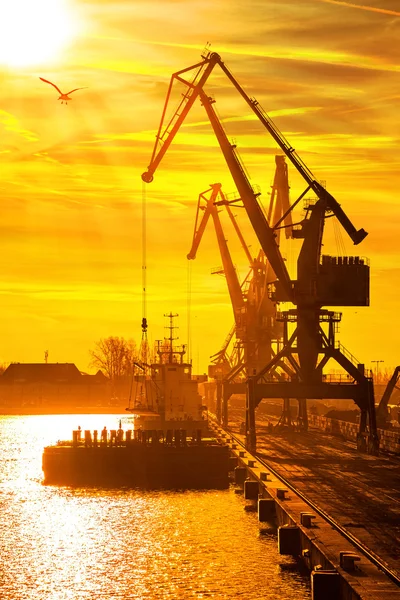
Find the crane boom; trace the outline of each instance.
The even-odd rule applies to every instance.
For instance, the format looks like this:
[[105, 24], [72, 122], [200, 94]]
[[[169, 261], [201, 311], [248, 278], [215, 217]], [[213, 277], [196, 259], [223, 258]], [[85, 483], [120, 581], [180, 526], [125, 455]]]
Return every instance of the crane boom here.
[[[154, 173], [169, 147], [171, 143], [198, 96], [200, 91], [204, 86], [208, 78], [215, 66], [220, 60], [220, 56], [216, 53], [212, 53], [202, 62], [180, 71], [172, 75], [158, 131], [156, 137], [156, 142], [147, 172], [142, 174], [142, 180], [149, 184], [153, 179]], [[166, 112], [174, 81], [175, 80], [183, 82], [188, 88], [172, 118], [164, 128]], [[182, 74], [196, 68], [198, 69], [193, 81], [189, 83], [181, 78]]]
[[237, 156], [234, 148], [230, 143], [222, 126], [212, 106], [213, 101], [202, 91], [200, 91], [200, 98], [208, 116], [232, 176], [234, 180], [244, 206], [261, 246], [282, 286], [287, 295], [287, 300], [291, 300], [293, 295], [292, 283], [290, 277], [276, 241], [276, 236], [273, 230], [269, 225], [265, 216], [257, 200], [258, 193], [255, 193]]
[[[207, 190], [199, 195], [196, 217], [192, 246], [187, 256], [187, 260], [194, 260], [196, 257], [197, 251], [202, 238], [210, 216], [212, 207], [208, 201], [203, 196], [211, 190]], [[198, 227], [198, 223], [200, 212], [203, 208], [204, 212]], [[204, 199], [206, 203], [206, 207], [201, 207], [201, 200]]]
[[[233, 309], [236, 326], [240, 328], [242, 315], [245, 308], [245, 304], [241, 287], [234, 264], [232, 260], [219, 216], [217, 207], [215, 203], [217, 198], [221, 193], [221, 184], [217, 183], [212, 185], [210, 189], [199, 195], [198, 214], [201, 208], [200, 203], [202, 199], [206, 202], [202, 219], [199, 227], [195, 226], [195, 231], [193, 239], [192, 247], [187, 256], [188, 259], [194, 259], [207, 223], [210, 216], [212, 217], [216, 234], [223, 265], [223, 270], [227, 281], [228, 289]], [[206, 199], [205, 194], [211, 192], [209, 199]]]
[[233, 214], [228, 202], [226, 202], [224, 194], [221, 189], [221, 196], [226, 204], [226, 209], [232, 224], [238, 237], [242, 247], [245, 253], [250, 265], [252, 264], [253, 260], [248, 246], [245, 241], [241, 231], [237, 223], [235, 215]]

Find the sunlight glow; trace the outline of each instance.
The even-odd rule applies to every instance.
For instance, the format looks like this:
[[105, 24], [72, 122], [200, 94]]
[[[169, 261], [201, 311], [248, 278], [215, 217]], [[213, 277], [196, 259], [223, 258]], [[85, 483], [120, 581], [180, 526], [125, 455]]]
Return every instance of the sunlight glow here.
[[14, 0], [0, 9], [0, 64], [11, 67], [31, 66], [50, 62], [54, 60], [61, 51], [77, 32], [77, 23], [73, 16], [68, 0]]

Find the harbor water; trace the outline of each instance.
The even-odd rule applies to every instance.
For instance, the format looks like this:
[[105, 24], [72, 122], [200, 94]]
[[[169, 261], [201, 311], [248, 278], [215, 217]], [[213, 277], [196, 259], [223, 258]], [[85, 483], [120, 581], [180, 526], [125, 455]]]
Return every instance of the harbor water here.
[[[116, 429], [120, 418], [116, 415], [42, 415], [38, 416], [0, 416], [0, 599], [5, 600], [74, 600], [187, 599], [306, 600], [311, 597], [308, 574], [299, 572], [297, 564], [288, 557], [278, 555], [276, 535], [261, 533], [257, 515], [244, 510], [245, 503], [241, 495], [236, 495], [232, 489], [220, 491], [144, 491], [125, 489], [90, 489], [44, 486], [42, 480], [41, 460], [43, 447], [71, 437], [73, 429]], [[125, 415], [121, 416], [123, 429], [132, 428], [132, 418]]]

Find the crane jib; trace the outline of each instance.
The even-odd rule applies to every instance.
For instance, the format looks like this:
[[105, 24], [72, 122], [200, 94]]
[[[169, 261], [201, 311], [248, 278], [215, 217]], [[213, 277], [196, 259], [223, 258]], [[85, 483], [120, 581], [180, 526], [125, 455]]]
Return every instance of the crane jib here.
[[[222, 70], [300, 174], [320, 199], [324, 200], [328, 209], [333, 212], [355, 244], [360, 243], [367, 235], [364, 229], [357, 230], [353, 225], [333, 196], [317, 181], [311, 172], [256, 100], [250, 98], [225, 65], [217, 53], [211, 53], [204, 57], [203, 61], [176, 73], [172, 76], [156, 139], [156, 143], [148, 170], [142, 176], [143, 181], [148, 183], [152, 181], [157, 168], [196, 99], [200, 95], [203, 102], [208, 104], [206, 95], [203, 89], [214, 68], [218, 64]], [[292, 294], [292, 285], [286, 267], [273, 236], [273, 231], [269, 226], [257, 202], [248, 191], [245, 206], [254, 227], [265, 252], [277, 276], [290, 298]], [[188, 89], [173, 116], [164, 127], [164, 121], [174, 79], [187, 85]], [[232, 152], [229, 160], [234, 163], [237, 173], [242, 172], [238, 178], [247, 183], [247, 177], [236, 155]], [[187, 82], [180, 76], [184, 73], [188, 73], [196, 69], [192, 82]]]

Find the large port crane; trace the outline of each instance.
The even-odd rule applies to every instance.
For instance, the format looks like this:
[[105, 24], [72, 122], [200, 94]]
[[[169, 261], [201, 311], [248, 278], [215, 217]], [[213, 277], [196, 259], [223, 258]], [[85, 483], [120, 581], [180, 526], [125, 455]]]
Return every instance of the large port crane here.
[[[276, 304], [267, 295], [267, 282], [275, 278], [262, 250], [253, 258], [230, 206], [237, 205], [241, 198], [234, 197], [231, 201], [222, 190], [220, 183], [211, 185], [208, 190], [199, 194], [192, 246], [187, 256], [189, 260], [195, 259], [203, 235], [210, 217], [213, 221], [223, 266], [212, 272], [225, 274], [235, 320], [236, 353], [234, 361], [227, 359], [225, 346], [214, 358], [214, 364], [210, 365], [209, 374], [216, 379], [216, 418], [226, 426], [228, 419], [228, 402], [231, 382], [235, 383], [235, 391], [238, 392], [238, 379], [242, 386], [242, 394], [247, 392], [244, 378], [261, 370], [274, 354], [273, 345], [276, 351], [283, 332], [282, 324], [276, 321]], [[276, 222], [286, 213], [284, 219], [286, 235], [290, 237], [292, 224], [289, 200], [289, 189], [287, 165], [284, 156], [278, 155], [274, 157], [276, 166], [267, 217]], [[231, 257], [220, 218], [220, 207], [224, 205], [251, 268], [241, 285]], [[290, 421], [290, 408], [287, 400], [283, 408], [283, 422]], [[277, 241], [281, 230], [277, 231]], [[229, 343], [233, 336], [229, 335]]]
[[[247, 377], [246, 436], [248, 449], [256, 449], [255, 409], [262, 398], [295, 397], [303, 400], [299, 417], [306, 419], [306, 398], [352, 398], [361, 410], [358, 448], [374, 453], [378, 452], [379, 442], [377, 432], [373, 385], [372, 379], [365, 375], [364, 366], [351, 359], [351, 355], [335, 343], [335, 328], [341, 317], [340, 313], [322, 309], [323, 306], [367, 306], [369, 302], [369, 266], [359, 257], [333, 257], [321, 255], [325, 218], [335, 215], [355, 245], [359, 244], [367, 234], [363, 229], [356, 229], [336, 200], [313, 175], [255, 99], [251, 99], [226, 67], [217, 53], [203, 55], [203, 61], [176, 73], [172, 77], [150, 165], [141, 178], [146, 182], [152, 181], [155, 171], [197, 97], [200, 97], [256, 235], [277, 279], [272, 297], [276, 301], [290, 301], [297, 307], [280, 314], [284, 327], [284, 346], [259, 373]], [[219, 66], [306, 182], [307, 187], [291, 207], [290, 211], [311, 189], [317, 200], [306, 203], [306, 215], [299, 228], [293, 230], [293, 237], [304, 239], [297, 262], [297, 280], [292, 281], [276, 240], [276, 232], [282, 219], [271, 227], [258, 202], [258, 194], [253, 189], [233, 145], [229, 141], [213, 107], [214, 102], [203, 89], [215, 65]], [[170, 94], [175, 79], [188, 87], [177, 110], [169, 122], [164, 124]], [[349, 375], [348, 381], [328, 381], [322, 370], [332, 357]], [[271, 375], [282, 360], [286, 360], [293, 372], [289, 381], [273, 382]], [[182, 75], [196, 70], [191, 82], [184, 79]]]

